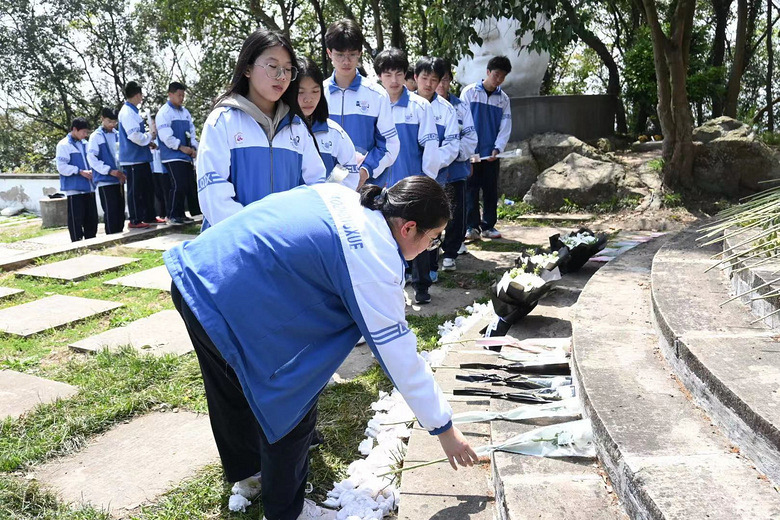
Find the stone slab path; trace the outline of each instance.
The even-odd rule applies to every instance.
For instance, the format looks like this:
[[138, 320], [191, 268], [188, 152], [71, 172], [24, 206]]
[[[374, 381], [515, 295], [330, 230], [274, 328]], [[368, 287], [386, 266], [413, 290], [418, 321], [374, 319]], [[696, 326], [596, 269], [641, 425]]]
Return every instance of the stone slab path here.
[[485, 291], [478, 289], [458, 289], [446, 288], [439, 284], [433, 284], [429, 290], [431, 297], [431, 302], [427, 304], [418, 304], [414, 302], [415, 291], [411, 284], [407, 284], [404, 289], [406, 297], [406, 316], [421, 316], [426, 317], [436, 315], [442, 316], [454, 313], [457, 310], [473, 304], [475, 300], [485, 296]]
[[196, 238], [196, 235], [177, 233], [172, 233], [168, 234], [162, 235], [150, 239], [129, 243], [124, 247], [139, 249], [144, 249], [165, 251], [182, 242]]
[[24, 290], [20, 289], [11, 288], [5, 287], [0, 287], [0, 300], [2, 300], [10, 297], [24, 292]]
[[171, 278], [166, 267], [164, 265], [104, 282], [110, 285], [119, 285], [123, 286], [147, 289], [154, 289], [162, 291], [170, 291], [171, 282]]
[[26, 337], [47, 330], [59, 327], [122, 307], [123, 304], [108, 301], [61, 295], [54, 295], [42, 299], [0, 310], [0, 332]]
[[118, 426], [91, 441], [87, 447], [71, 455], [48, 462], [35, 469], [34, 478], [58, 494], [65, 501], [88, 504], [109, 510], [113, 517], [125, 517], [127, 512], [151, 501], [183, 480], [196, 474], [205, 465], [219, 460], [207, 415], [183, 412], [152, 413]]
[[75, 282], [96, 274], [108, 272], [119, 269], [125, 265], [138, 261], [138, 259], [124, 257], [88, 254], [66, 260], [24, 269], [16, 273], [20, 275], [42, 278], [47, 278]]
[[165, 310], [133, 322], [125, 326], [113, 328], [94, 336], [76, 342], [69, 345], [74, 350], [86, 352], [96, 352], [106, 348], [111, 351], [115, 351], [126, 344], [142, 353], [148, 353], [158, 356], [162, 356], [167, 354], [182, 355], [192, 351], [193, 347], [185, 326], [178, 312], [174, 310]]
[[65, 383], [45, 379], [29, 374], [8, 370], [0, 370], [0, 422], [9, 417], [16, 418], [33, 409], [41, 403], [48, 403], [60, 399], [65, 399], [77, 393], [78, 388]]

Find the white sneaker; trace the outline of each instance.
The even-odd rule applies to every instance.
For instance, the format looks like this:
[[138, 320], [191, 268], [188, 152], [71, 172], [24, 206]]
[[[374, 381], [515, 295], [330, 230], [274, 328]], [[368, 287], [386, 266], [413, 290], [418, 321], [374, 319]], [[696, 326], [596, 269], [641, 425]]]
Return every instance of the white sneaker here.
[[468, 229], [465, 234], [465, 240], [479, 240], [480, 238], [480, 234], [479, 230], [475, 229]]
[[482, 232], [482, 237], [484, 237], [492, 239], [497, 239], [502, 238], [502, 237], [501, 233], [494, 228], [492, 228]]
[[[336, 520], [336, 511], [323, 508], [316, 505], [312, 500], [304, 499], [303, 509], [301, 513], [297, 518], [297, 520]], [[264, 515], [263, 520], [267, 520]]]
[[260, 472], [243, 480], [235, 482], [231, 490], [232, 494], [236, 495], [240, 495], [248, 499], [253, 499], [259, 495], [261, 490], [261, 483]]
[[459, 255], [467, 254], [469, 252], [465, 243], [462, 243], [457, 253]]
[[444, 258], [442, 264], [442, 270], [447, 271], [451, 271], [456, 270], [456, 267], [455, 260], [451, 258]]

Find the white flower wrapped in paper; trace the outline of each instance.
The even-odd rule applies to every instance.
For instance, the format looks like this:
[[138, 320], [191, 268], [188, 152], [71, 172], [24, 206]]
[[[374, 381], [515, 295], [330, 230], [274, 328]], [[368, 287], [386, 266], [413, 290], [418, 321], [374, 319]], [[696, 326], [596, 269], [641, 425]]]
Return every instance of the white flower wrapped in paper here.
[[509, 271], [506, 271], [497, 285], [498, 292], [506, 292], [510, 284], [515, 288], [524, 292], [527, 292], [544, 286], [546, 282], [539, 276], [531, 273], [527, 273], [517, 268], [514, 268]]
[[560, 238], [561, 242], [565, 245], [570, 249], [573, 249], [582, 244], [586, 244], [591, 245], [596, 243], [598, 239], [594, 236], [590, 234], [584, 233], [571, 234], [573, 235], [565, 236]]

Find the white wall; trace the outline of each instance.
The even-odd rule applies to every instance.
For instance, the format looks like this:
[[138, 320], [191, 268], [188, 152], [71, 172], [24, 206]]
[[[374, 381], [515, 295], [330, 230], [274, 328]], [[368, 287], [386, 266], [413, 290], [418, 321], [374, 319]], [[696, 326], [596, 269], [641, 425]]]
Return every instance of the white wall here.
[[[35, 174], [0, 174], [0, 210], [12, 206], [22, 205], [28, 211], [40, 215], [40, 205], [39, 200], [59, 191], [59, 175]], [[103, 214], [98, 195], [97, 206], [99, 217]]]

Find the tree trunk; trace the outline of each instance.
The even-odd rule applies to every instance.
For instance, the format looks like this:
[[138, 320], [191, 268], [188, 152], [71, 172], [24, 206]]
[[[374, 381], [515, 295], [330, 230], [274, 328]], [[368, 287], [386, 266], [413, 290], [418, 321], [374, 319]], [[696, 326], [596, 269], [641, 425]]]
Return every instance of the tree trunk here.
[[373, 14], [374, 22], [374, 28], [377, 41], [376, 51], [377, 53], [381, 52], [384, 48], [384, 36], [382, 27], [381, 12], [381, 8], [379, 0], [371, 0], [371, 5]]
[[420, 37], [421, 56], [428, 56], [428, 44], [427, 40], [428, 22], [424, 4], [420, 1], [417, 5], [418, 5], [418, 12], [421, 22], [420, 32], [419, 39]]
[[732, 63], [732, 67], [728, 83], [723, 114], [736, 119], [737, 107], [741, 80], [745, 64], [747, 42], [748, 0], [737, 0], [738, 4], [738, 17], [736, 34], [734, 55]]
[[[714, 67], [721, 67], [724, 65], [726, 42], [727, 36], [726, 32], [728, 23], [728, 18], [733, 0], [712, 0], [712, 5], [715, 17], [715, 30], [713, 42], [712, 52], [710, 56], [710, 65]], [[722, 94], [712, 96], [712, 118], [723, 116], [723, 111], [724, 99]]]
[[694, 149], [692, 140], [693, 120], [686, 89], [690, 43], [692, 31], [695, 0], [679, 0], [670, 21], [670, 36], [666, 35], [659, 20], [654, 0], [642, 0], [648, 23], [651, 29], [658, 94], [658, 116], [664, 138], [663, 143], [663, 185], [667, 188], [683, 187], [688, 188], [693, 186], [693, 169]]
[[391, 46], [399, 49], [406, 50], [405, 40], [401, 26], [401, 9], [400, 0], [388, 0], [386, 4], [389, 17], [391, 32]]
[[329, 67], [329, 63], [325, 41], [325, 35], [327, 31], [327, 26], [325, 22], [322, 7], [320, 0], [310, 0], [316, 16], [317, 22], [320, 28], [321, 52], [321, 69], [326, 78], [328, 75]]
[[767, 105], [770, 107], [767, 113], [768, 118], [767, 123], [767, 130], [770, 132], [774, 132], [774, 111], [771, 105], [773, 97], [772, 89], [773, 71], [773, 58], [772, 35], [772, 14], [773, 0], [767, 0], [767, 14], [766, 12], [768, 28], [767, 36], [767, 47], [768, 65], [767, 72], [766, 95]]

